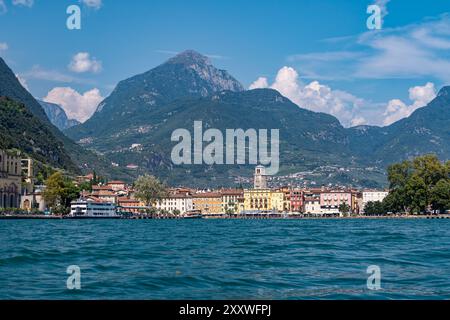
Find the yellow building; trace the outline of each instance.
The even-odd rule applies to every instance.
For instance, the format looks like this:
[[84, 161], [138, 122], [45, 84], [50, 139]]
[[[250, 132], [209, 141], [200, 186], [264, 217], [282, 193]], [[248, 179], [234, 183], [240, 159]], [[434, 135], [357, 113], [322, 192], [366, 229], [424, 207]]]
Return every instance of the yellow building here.
[[277, 211], [282, 212], [284, 204], [284, 193], [281, 191], [273, 191], [269, 189], [250, 189], [244, 191], [244, 207], [245, 211]]
[[285, 210], [288, 208], [285, 208], [285, 193], [282, 191], [272, 191], [271, 194], [271, 207], [273, 211], [283, 212], [289, 210]]
[[219, 214], [223, 213], [222, 210], [222, 196], [220, 193], [212, 192], [206, 192], [204, 193], [197, 193], [192, 196], [193, 202], [193, 210], [197, 210], [204, 214]]
[[283, 212], [291, 212], [291, 194], [292, 190], [291, 189], [287, 187], [283, 187], [276, 191], [282, 192], [283, 194]]

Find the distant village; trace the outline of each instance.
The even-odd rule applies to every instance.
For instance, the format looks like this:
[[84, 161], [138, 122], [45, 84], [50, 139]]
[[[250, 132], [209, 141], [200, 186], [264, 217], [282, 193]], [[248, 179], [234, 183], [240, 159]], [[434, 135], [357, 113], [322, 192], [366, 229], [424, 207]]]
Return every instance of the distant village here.
[[[138, 196], [134, 187], [122, 181], [109, 181], [102, 183], [92, 184], [90, 190], [82, 190], [79, 198], [70, 203], [70, 216], [77, 217], [140, 217], [156, 211], [160, 215], [182, 217], [207, 217], [269, 215], [281, 215], [347, 216], [364, 214], [364, 209], [368, 202], [381, 202], [389, 193], [385, 190], [360, 190], [349, 188], [323, 188], [285, 187], [269, 188], [267, 182], [268, 178], [265, 174], [265, 167], [259, 166], [254, 169], [253, 188], [243, 189], [195, 189], [187, 187], [169, 188], [164, 196], [151, 204], [147, 204]], [[43, 195], [46, 185], [35, 185], [33, 179], [33, 159], [23, 158], [5, 151], [0, 151], [0, 208], [14, 208], [28, 212], [34, 211], [51, 214]], [[94, 182], [94, 174], [89, 174], [85, 176], [79, 176], [74, 179], [73, 184], [80, 185]]]

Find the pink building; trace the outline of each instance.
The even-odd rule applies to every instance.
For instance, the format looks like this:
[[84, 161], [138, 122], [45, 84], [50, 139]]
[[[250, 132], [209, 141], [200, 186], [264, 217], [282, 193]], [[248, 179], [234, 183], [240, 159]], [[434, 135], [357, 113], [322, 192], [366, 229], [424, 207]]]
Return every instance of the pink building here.
[[338, 190], [336, 191], [325, 191], [320, 194], [320, 204], [321, 208], [325, 210], [329, 210], [338, 212], [339, 206], [344, 203], [348, 205], [349, 207], [353, 209], [352, 197], [352, 193], [349, 191], [342, 191]]

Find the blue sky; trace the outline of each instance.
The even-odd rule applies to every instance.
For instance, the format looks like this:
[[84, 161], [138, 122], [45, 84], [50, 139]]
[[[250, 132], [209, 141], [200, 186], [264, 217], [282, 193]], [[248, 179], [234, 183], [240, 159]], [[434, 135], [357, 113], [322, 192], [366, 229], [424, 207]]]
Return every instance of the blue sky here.
[[[335, 115], [346, 126], [365, 124], [386, 125], [406, 116], [429, 101], [443, 85], [450, 84], [450, 13], [450, 2], [437, 0], [427, 1], [387, 0], [320, 0], [265, 1], [249, 0], [154, 0], [150, 1], [100, 0], [0, 0], [0, 53], [31, 93], [36, 97], [61, 104], [71, 117], [84, 121], [90, 116], [99, 102], [110, 93], [119, 81], [157, 66], [177, 52], [193, 49], [210, 56], [214, 65], [227, 70], [247, 87], [273, 87], [302, 107]], [[369, 16], [366, 12], [367, 6], [376, 3], [383, 11], [383, 25], [381, 30], [367, 30], [366, 21]], [[73, 3], [81, 7], [81, 30], [68, 30], [66, 26], [66, 8]]]

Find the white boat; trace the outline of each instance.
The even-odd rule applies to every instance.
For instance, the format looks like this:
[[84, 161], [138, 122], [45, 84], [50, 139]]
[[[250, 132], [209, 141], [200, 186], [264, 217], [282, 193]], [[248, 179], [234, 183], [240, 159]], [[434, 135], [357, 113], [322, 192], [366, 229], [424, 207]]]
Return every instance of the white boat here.
[[79, 219], [88, 218], [92, 219], [101, 218], [120, 218], [120, 215], [117, 213], [115, 204], [109, 202], [105, 202], [98, 199], [87, 198], [85, 199], [80, 199], [72, 202], [71, 207], [70, 218]]

